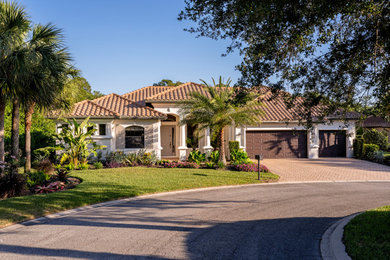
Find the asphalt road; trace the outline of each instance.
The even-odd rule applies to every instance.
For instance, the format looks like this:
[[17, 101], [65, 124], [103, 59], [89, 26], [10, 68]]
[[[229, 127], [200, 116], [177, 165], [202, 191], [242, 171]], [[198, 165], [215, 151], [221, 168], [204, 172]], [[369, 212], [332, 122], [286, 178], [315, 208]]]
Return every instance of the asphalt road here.
[[390, 204], [390, 182], [386, 183], [318, 183], [261, 185], [165, 195], [124, 202], [118, 204], [96, 208], [37, 224], [11, 229], [0, 230], [0, 259], [39, 259], [46, 258], [107, 259], [118, 258], [161, 259], [320, 259], [320, 240], [322, 235], [329, 226], [340, 218], [357, 212], [384, 205]]

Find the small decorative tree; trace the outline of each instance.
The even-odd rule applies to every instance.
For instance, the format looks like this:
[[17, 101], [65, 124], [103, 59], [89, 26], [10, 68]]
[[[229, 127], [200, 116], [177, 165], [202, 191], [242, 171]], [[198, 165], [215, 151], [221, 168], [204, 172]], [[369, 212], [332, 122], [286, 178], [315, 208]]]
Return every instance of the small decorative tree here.
[[88, 158], [91, 153], [97, 156], [97, 150], [107, 147], [103, 145], [98, 145], [93, 141], [91, 137], [96, 130], [93, 124], [89, 122], [89, 117], [79, 124], [74, 118], [70, 120], [66, 119], [62, 120], [69, 125], [66, 127], [61, 127], [62, 131], [54, 136], [59, 141], [59, 145], [55, 147], [42, 148], [56, 151], [60, 150], [65, 152], [61, 156], [60, 164], [63, 164], [68, 161], [71, 164], [77, 169], [80, 166], [78, 165], [87, 163]]

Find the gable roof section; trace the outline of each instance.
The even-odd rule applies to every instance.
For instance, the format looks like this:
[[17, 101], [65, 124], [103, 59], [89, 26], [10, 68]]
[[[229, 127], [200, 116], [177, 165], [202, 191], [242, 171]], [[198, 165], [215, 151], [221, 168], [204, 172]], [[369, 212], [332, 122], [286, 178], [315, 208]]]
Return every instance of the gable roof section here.
[[[143, 106], [124, 97], [113, 93], [93, 100], [85, 100], [77, 103], [73, 105], [72, 110], [63, 116], [70, 118], [84, 118], [88, 117], [95, 118], [129, 118], [133, 119], [137, 118], [142, 119], [165, 119], [166, 115], [151, 108]], [[61, 111], [57, 110], [50, 113], [48, 117], [51, 118], [57, 118], [61, 115]]]
[[169, 103], [173, 102], [177, 102], [181, 100], [189, 98], [189, 93], [194, 92], [199, 92], [207, 96], [207, 92], [204, 88], [204, 86], [196, 83], [190, 82], [188, 82], [181, 85], [172, 88], [157, 94], [153, 96], [148, 97], [146, 100], [148, 102], [165, 102]]
[[[73, 105], [73, 106], [70, 112], [65, 115], [67, 117], [81, 118], [88, 117], [93, 117], [108, 118], [115, 117], [119, 116], [119, 114], [98, 104], [97, 104], [90, 100], [84, 100]], [[60, 110], [56, 110], [49, 113], [48, 117], [51, 118], [56, 118], [62, 115]]]
[[374, 128], [379, 127], [386, 128], [390, 128], [390, 122], [385, 120], [385, 119], [380, 117], [374, 116], [370, 116], [372, 117], [368, 117], [362, 124], [363, 127], [368, 127], [368, 128], [372, 127]]
[[114, 93], [93, 100], [93, 102], [99, 105], [108, 109], [116, 112], [120, 117], [133, 118], [140, 118], [144, 119], [153, 118], [166, 118], [166, 115], [153, 109], [139, 104], [129, 99]]
[[138, 103], [142, 105], [145, 105], [145, 100], [150, 97], [171, 89], [176, 87], [174, 86], [148, 86], [143, 88], [139, 89], [133, 91], [122, 95], [124, 97]]

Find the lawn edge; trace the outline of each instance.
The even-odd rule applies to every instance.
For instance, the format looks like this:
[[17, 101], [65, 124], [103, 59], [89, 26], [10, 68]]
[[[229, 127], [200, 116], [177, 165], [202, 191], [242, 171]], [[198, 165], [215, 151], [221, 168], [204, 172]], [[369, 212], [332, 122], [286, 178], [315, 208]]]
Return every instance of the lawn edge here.
[[354, 214], [350, 215], [339, 220], [332, 224], [324, 233], [321, 239], [320, 246], [321, 255], [322, 259], [326, 260], [330, 260], [334, 259], [339, 260], [351, 260], [351, 258], [346, 251], [346, 247], [342, 240], [344, 233], [344, 227], [353, 219], [364, 212], [359, 212]]

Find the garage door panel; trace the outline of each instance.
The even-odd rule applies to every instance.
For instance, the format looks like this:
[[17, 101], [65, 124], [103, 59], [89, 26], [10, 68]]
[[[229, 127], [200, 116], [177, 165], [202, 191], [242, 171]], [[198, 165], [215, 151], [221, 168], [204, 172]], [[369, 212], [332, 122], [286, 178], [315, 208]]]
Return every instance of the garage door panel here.
[[264, 158], [307, 158], [307, 135], [305, 131], [247, 131], [246, 136], [246, 148], [248, 155], [253, 159], [255, 154], [262, 154]]
[[329, 130], [323, 130], [319, 131], [319, 157], [345, 157], [346, 155], [346, 135], [345, 131]]

